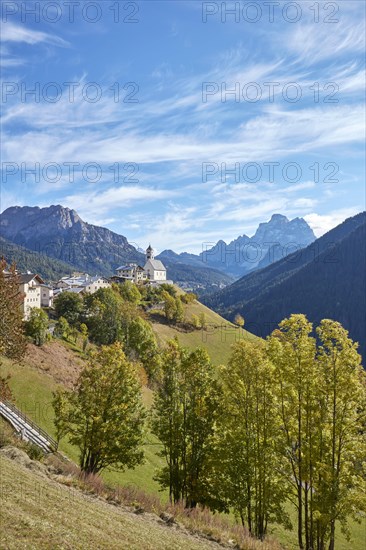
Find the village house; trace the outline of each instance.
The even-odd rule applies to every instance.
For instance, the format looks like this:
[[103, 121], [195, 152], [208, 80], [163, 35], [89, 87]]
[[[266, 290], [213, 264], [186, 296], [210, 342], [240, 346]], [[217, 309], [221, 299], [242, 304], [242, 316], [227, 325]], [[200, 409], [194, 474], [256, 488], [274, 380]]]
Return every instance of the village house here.
[[116, 274], [110, 278], [110, 282], [123, 283], [126, 281], [130, 281], [136, 284], [140, 284], [147, 281], [151, 285], [156, 285], [166, 283], [173, 284], [173, 281], [167, 280], [167, 275], [166, 268], [160, 260], [156, 260], [154, 256], [154, 251], [150, 244], [146, 251], [146, 259], [144, 267], [142, 267], [135, 263], [131, 263], [121, 266], [116, 269]]
[[135, 283], [135, 284], [139, 284], [146, 280], [146, 275], [143, 267], [135, 263], [131, 263], [123, 266], [118, 267], [116, 271], [117, 276], [111, 279], [118, 279], [124, 280], [128, 280]]
[[41, 307], [44, 307], [49, 308], [53, 306], [54, 291], [52, 287], [51, 287], [46, 284], [42, 284], [40, 285], [41, 293]]
[[105, 277], [99, 276], [92, 277], [86, 273], [82, 274], [78, 273], [74, 273], [71, 277], [63, 277], [56, 283], [55, 288], [64, 290], [68, 291], [72, 291], [83, 292], [92, 294], [96, 292], [99, 288], [108, 288], [111, 286], [109, 281]]
[[45, 284], [40, 276], [36, 274], [27, 273], [23, 274], [19, 274], [20, 287], [20, 291], [23, 296], [23, 300], [21, 306], [24, 321], [29, 319], [31, 309], [36, 308], [41, 308], [41, 285]]

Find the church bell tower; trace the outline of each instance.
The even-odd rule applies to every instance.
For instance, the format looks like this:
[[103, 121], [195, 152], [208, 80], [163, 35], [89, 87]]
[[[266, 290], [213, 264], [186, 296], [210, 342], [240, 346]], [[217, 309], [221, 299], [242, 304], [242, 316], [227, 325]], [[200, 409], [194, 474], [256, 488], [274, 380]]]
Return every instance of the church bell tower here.
[[153, 260], [154, 258], [154, 251], [150, 244], [146, 250], [146, 261]]

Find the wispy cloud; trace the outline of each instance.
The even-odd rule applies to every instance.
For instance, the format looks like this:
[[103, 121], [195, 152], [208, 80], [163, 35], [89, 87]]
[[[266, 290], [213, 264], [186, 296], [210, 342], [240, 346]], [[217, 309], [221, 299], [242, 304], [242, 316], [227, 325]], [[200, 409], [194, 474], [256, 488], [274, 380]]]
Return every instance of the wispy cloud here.
[[[127, 228], [143, 241], [150, 235], [156, 247], [180, 250], [199, 249], [203, 240], [231, 239], [244, 232], [248, 232], [275, 211], [290, 216], [305, 215], [318, 233], [332, 225], [348, 210], [334, 207], [341, 188], [344, 195], [352, 170], [348, 166], [341, 185], [316, 185], [307, 174], [292, 186], [280, 178], [270, 183], [263, 174], [257, 183], [222, 181], [220, 173], [206, 183], [201, 182], [203, 162], [226, 163], [229, 170], [236, 163], [293, 162], [306, 163], [348, 160], [350, 150], [353, 160], [359, 161], [365, 133], [363, 95], [365, 77], [362, 64], [363, 24], [359, 2], [342, 3], [341, 24], [313, 24], [303, 19], [299, 24], [273, 25], [268, 32], [256, 36], [255, 47], [250, 48], [236, 30], [231, 49], [206, 51], [198, 64], [179, 65], [180, 74], [169, 56], [161, 55], [154, 66], [148, 66], [148, 76], [141, 86], [136, 104], [114, 103], [103, 67], [101, 80], [102, 98], [95, 104], [85, 101], [81, 93], [82, 87], [96, 76], [87, 75], [84, 65], [76, 75], [65, 74], [79, 65], [68, 64], [61, 81], [78, 82], [73, 103], [69, 101], [68, 91], [63, 89], [62, 98], [57, 103], [22, 101], [19, 94], [10, 97], [3, 107], [3, 161], [33, 164], [76, 162], [81, 165], [96, 161], [103, 169], [103, 180], [90, 186], [83, 181], [80, 167], [75, 169], [75, 182], [64, 176], [53, 185], [43, 180], [26, 188], [31, 200], [46, 203], [53, 200], [74, 208], [87, 220], [106, 224], [121, 232]], [[62, 47], [64, 54], [69, 43], [61, 37], [8, 22], [4, 27], [5, 63], [9, 69], [23, 63], [25, 75], [28, 46], [40, 45]], [[139, 183], [135, 185], [119, 185], [112, 181], [109, 165], [137, 162]], [[222, 84], [229, 90], [239, 83], [241, 101], [222, 101], [221, 91], [202, 102], [202, 82], [214, 82], [220, 91]], [[256, 103], [242, 101], [242, 87], [249, 82], [256, 82], [263, 92]], [[294, 104], [283, 99], [283, 87], [294, 81], [302, 90], [302, 100]], [[334, 82], [339, 86], [338, 103], [326, 104], [324, 84]], [[266, 82], [278, 82], [273, 103], [269, 102]], [[319, 81], [320, 99], [315, 103], [313, 85]], [[183, 36], [181, 23], [174, 29]], [[19, 189], [24, 192], [24, 185], [19, 182]], [[19, 59], [12, 51], [21, 52]]]
[[62, 202], [75, 209], [82, 214], [86, 214], [95, 216], [96, 212], [104, 214], [117, 205], [123, 208], [140, 201], [148, 202], [166, 200], [177, 195], [176, 191], [164, 189], [160, 189], [135, 185], [136, 186], [127, 186], [111, 187], [104, 191], [99, 191], [90, 192], [90, 190], [80, 193], [69, 195], [61, 199]]
[[58, 46], [65, 47], [69, 47], [69, 42], [60, 37], [53, 34], [33, 30], [24, 26], [19, 25], [9, 21], [2, 23], [2, 42], [15, 42], [33, 45], [40, 43], [46, 43]]

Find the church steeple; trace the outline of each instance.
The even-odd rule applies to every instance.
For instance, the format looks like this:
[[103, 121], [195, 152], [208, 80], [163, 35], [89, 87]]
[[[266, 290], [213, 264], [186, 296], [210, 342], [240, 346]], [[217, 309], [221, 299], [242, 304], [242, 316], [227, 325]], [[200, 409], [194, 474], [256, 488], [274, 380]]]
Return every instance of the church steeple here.
[[151, 260], [149, 259], [153, 260], [154, 258], [154, 251], [150, 243], [148, 247], [146, 250], [146, 261]]

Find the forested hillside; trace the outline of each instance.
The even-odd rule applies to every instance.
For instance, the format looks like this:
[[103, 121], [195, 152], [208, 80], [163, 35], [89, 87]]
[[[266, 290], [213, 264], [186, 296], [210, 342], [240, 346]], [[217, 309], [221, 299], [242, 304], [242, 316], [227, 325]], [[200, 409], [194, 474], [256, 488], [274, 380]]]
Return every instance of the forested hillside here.
[[33, 273], [38, 273], [44, 280], [48, 281], [52, 280], [54, 281], [72, 272], [74, 268], [69, 264], [49, 257], [41, 253], [29, 250], [21, 246], [8, 241], [0, 236], [0, 257], [4, 257], [8, 264], [15, 262], [18, 270], [22, 272], [29, 271]]

